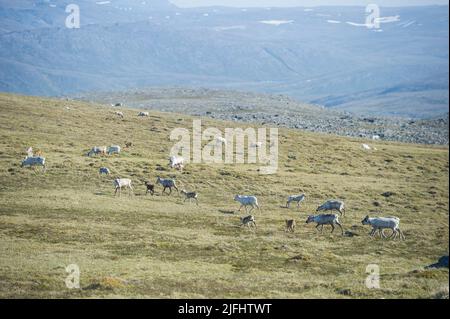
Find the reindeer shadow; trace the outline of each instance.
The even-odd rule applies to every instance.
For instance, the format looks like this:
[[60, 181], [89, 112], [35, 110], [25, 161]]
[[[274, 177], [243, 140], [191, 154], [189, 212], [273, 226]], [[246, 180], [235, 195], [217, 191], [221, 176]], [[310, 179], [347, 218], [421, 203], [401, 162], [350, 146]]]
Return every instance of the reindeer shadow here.
[[223, 214], [230, 215], [234, 215], [235, 213], [235, 211], [225, 210], [219, 209], [218, 211]]

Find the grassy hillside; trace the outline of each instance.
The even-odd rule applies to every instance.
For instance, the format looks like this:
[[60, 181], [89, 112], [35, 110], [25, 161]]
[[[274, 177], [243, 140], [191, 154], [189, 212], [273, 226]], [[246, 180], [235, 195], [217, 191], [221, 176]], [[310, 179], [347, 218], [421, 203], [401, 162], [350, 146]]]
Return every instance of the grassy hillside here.
[[[165, 170], [171, 143], [168, 137], [174, 127], [192, 127], [190, 116], [152, 112], [149, 118], [138, 118], [135, 110], [124, 110], [125, 120], [114, 117], [110, 109], [97, 105], [0, 94], [0, 179], [0, 297], [40, 297], [61, 298], [116, 297], [175, 298], [179, 297], [208, 298], [212, 297], [333, 298], [429, 298], [448, 287], [448, 269], [426, 270], [422, 268], [448, 252], [449, 233], [448, 216], [448, 148], [429, 147], [382, 142], [374, 143], [376, 151], [363, 151], [359, 140], [280, 129], [280, 167], [277, 175], [263, 176], [258, 174], [256, 165], [188, 165], [183, 173]], [[338, 198], [346, 201], [347, 214], [342, 220], [345, 230], [353, 232], [353, 237], [329, 234], [329, 227], [322, 236], [304, 222], [320, 203], [329, 198]], [[145, 196], [144, 180], [154, 181], [158, 175], [166, 177], [175, 176], [182, 187], [200, 192], [200, 206], [183, 204], [181, 196], [160, 196], [161, 187], [155, 197]], [[369, 229], [360, 223], [366, 214], [400, 217], [406, 240], [402, 242], [368, 238]], [[237, 193], [250, 193], [258, 196], [263, 211], [255, 213], [258, 230], [239, 228], [238, 204], [232, 198]], [[115, 175], [132, 178], [136, 189], [134, 197], [113, 198], [112, 177], [100, 177], [97, 172], [100, 166], [109, 166]], [[106, 158], [88, 158], [83, 154], [94, 145], [122, 144], [132, 140], [134, 147], [120, 155]], [[49, 168], [46, 173], [19, 167], [28, 146], [43, 150]], [[371, 291], [364, 286], [366, 265], [375, 263], [381, 267], [381, 289]], [[76, 263], [81, 269], [81, 290], [70, 290], [65, 287], [66, 267]], [[300, 210], [282, 208], [288, 195], [305, 191], [307, 199]], [[295, 218], [299, 226], [294, 234], [284, 233], [285, 218]], [[204, 119], [203, 124], [221, 128], [237, 125]], [[388, 199], [380, 195], [387, 190], [396, 193]]]

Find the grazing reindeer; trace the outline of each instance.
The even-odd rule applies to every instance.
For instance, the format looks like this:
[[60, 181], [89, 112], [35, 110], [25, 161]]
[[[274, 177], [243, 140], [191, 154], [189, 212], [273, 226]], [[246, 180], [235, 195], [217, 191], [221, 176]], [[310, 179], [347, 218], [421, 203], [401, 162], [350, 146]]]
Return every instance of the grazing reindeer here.
[[198, 205], [198, 193], [194, 192], [187, 192], [187, 191], [183, 189], [181, 192], [184, 196], [185, 194], [185, 198], [183, 202], [184, 202], [189, 199], [189, 201], [190, 203], [193, 198], [195, 200], [197, 205]]
[[108, 175], [110, 174], [110, 170], [109, 169], [105, 167], [101, 167], [99, 170], [99, 174], [101, 175], [103, 174]]
[[106, 155], [107, 151], [107, 147], [105, 146], [94, 146], [87, 154], [87, 156], [98, 155], [96, 154]]
[[302, 195], [295, 195], [289, 196], [287, 201], [286, 206], [288, 209], [290, 206], [291, 202], [297, 202], [297, 208], [300, 208], [300, 203], [304, 201], [305, 199], [305, 194], [300, 194]]
[[250, 216], [242, 217], [240, 218], [241, 224], [241, 228], [242, 226], [253, 227], [257, 228], [256, 224], [255, 219], [253, 215], [248, 215]]
[[287, 232], [291, 232], [293, 233], [295, 229], [296, 225], [296, 224], [295, 220], [288, 220], [286, 219], [285, 221], [286, 227], [285, 231]]
[[151, 193], [152, 197], [153, 196], [155, 192], [154, 189], [154, 185], [149, 183], [150, 182], [146, 181], [144, 183], [147, 189], [146, 192], [146, 194]]
[[172, 188], [175, 188], [177, 192], [179, 192], [178, 188], [176, 186], [175, 180], [171, 179], [162, 179], [159, 177], [158, 177], [156, 182], [157, 184], [161, 184], [163, 187], [164, 188], [162, 192], [164, 194], [166, 189], [169, 188], [169, 192], [170, 191], [168, 195], [170, 195], [172, 191]]
[[317, 208], [316, 212], [323, 211], [330, 211], [337, 210], [341, 215], [342, 217], [345, 213], [345, 207], [344, 202], [335, 200], [329, 200]]
[[331, 225], [332, 229], [331, 233], [333, 233], [335, 229], [335, 225], [339, 226], [342, 232], [342, 235], [344, 235], [344, 231], [342, 226], [339, 221], [338, 216], [334, 214], [324, 214], [320, 215], [312, 216], [313, 215], [308, 216], [306, 223], [308, 224], [311, 223], [317, 223], [316, 228], [318, 231], [318, 227], [321, 226], [320, 232], [323, 233], [323, 225]]
[[47, 171], [46, 170], [45, 158], [43, 157], [26, 157], [21, 163], [21, 167], [29, 166], [31, 167], [42, 166], [43, 168], [43, 172]]

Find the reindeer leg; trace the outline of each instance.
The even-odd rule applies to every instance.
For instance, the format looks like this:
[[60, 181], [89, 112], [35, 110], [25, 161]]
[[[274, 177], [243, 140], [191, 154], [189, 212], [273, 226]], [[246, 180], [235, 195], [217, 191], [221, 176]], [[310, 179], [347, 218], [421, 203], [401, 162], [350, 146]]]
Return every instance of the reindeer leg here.
[[338, 222], [335, 223], [340, 227], [342, 234], [343, 235], [344, 235], [344, 231], [342, 225]]
[[392, 230], [392, 234], [388, 237], [389, 239], [393, 238], [396, 234], [396, 231], [394, 230]]
[[400, 238], [404, 240], [406, 239], [403, 232], [399, 229], [398, 230], [400, 234]]
[[134, 195], [134, 189], [130, 184], [129, 191], [130, 189], [130, 194], [133, 195]]
[[332, 228], [331, 233], [333, 233], [335, 229], [335, 228], [334, 224], [330, 224], [330, 225]]

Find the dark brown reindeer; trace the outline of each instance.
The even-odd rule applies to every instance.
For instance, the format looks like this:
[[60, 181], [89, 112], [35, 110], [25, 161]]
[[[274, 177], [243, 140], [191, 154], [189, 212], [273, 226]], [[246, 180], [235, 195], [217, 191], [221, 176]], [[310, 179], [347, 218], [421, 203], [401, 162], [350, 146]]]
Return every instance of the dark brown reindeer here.
[[155, 192], [154, 189], [154, 185], [149, 183], [150, 182], [146, 181], [144, 183], [147, 189], [146, 192], [146, 194], [150, 193], [153, 196]]

